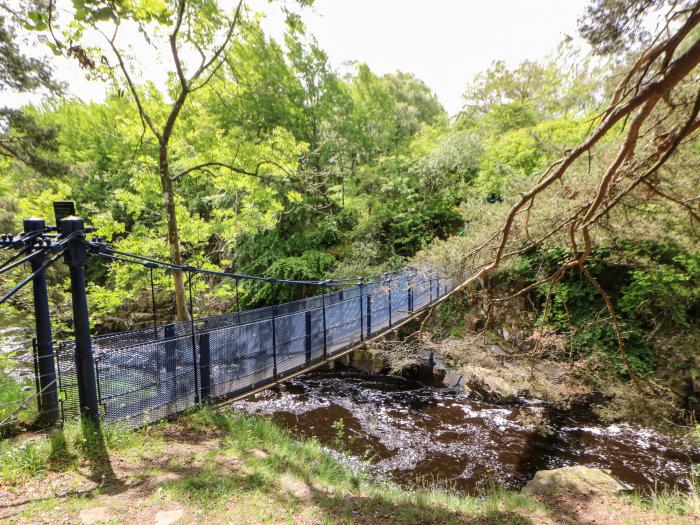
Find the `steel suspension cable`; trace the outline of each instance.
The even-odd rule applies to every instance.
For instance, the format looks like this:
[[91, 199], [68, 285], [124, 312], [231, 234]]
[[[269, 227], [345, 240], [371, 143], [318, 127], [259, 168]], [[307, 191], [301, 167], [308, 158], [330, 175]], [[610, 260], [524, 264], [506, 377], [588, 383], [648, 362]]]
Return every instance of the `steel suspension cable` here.
[[7, 294], [4, 297], [0, 298], [0, 305], [4, 303], [8, 300], [18, 292], [26, 285], [33, 280], [34, 277], [47, 269], [57, 261], [67, 250], [67, 248], [65, 248], [53, 257], [34, 272], [27, 277]]
[[29, 262], [34, 256], [43, 251], [44, 250], [37, 250], [25, 257], [20, 260], [13, 263], [11, 262], [13, 261], [28, 251], [32, 249], [31, 247], [26, 247], [26, 248], [17, 253], [16, 255], [5, 261], [0, 269], [0, 275], [26, 262]]
[[[163, 269], [176, 270], [239, 279], [252, 280], [271, 283], [275, 282], [280, 283], [306, 285], [323, 286], [337, 281], [332, 281], [296, 280], [254, 276], [211, 270], [185, 265], [178, 265], [139, 255], [120, 251], [105, 245], [97, 245], [94, 243], [87, 243], [90, 247], [97, 248], [96, 255], [134, 264], [139, 264], [145, 267], [147, 263], [154, 264]], [[102, 250], [106, 250], [117, 255], [110, 255]], [[349, 286], [345, 284], [339, 284], [339, 286]]]
[[[211, 270], [185, 265], [177, 265], [145, 256], [117, 250], [109, 245], [86, 242], [90, 247], [94, 249], [96, 254], [102, 257], [118, 261], [150, 267], [155, 267], [171, 271], [179, 270], [190, 273], [198, 273], [208, 275], [231, 278], [235, 279], [237, 286], [240, 279], [262, 282], [317, 286], [326, 288], [331, 287], [355, 287], [360, 280], [366, 284], [376, 284], [391, 281], [392, 277], [402, 275], [398, 272], [387, 272], [369, 277], [351, 278], [318, 281], [308, 280], [279, 279]], [[407, 268], [413, 274], [422, 273], [419, 269]], [[237, 310], [240, 314], [239, 292], [237, 289]], [[449, 274], [442, 277], [453, 278]]]

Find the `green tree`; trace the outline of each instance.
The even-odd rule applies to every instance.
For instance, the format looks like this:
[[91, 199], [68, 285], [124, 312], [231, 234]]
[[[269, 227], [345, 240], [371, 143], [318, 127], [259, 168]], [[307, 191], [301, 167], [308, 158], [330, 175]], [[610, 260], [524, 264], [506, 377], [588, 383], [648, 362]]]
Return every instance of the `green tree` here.
[[[18, 45], [19, 33], [25, 24], [42, 30], [44, 26], [38, 10], [39, 5], [32, 1], [18, 5], [18, 12], [5, 5], [6, 15], [0, 15], [0, 90], [27, 93], [42, 91], [55, 94], [61, 93], [63, 86], [53, 80], [51, 67], [47, 61], [30, 57], [23, 53]], [[53, 127], [42, 127], [28, 114], [14, 108], [0, 107], [0, 156], [16, 160], [45, 175], [54, 176], [64, 171], [65, 167], [51, 160], [50, 156], [57, 150], [56, 136], [57, 130]]]
[[[102, 69], [111, 76], [116, 85], [125, 85], [136, 105], [144, 127], [155, 137], [158, 143], [158, 170], [166, 216], [170, 259], [176, 265], [183, 265], [174, 184], [185, 175], [215, 164], [210, 162], [188, 168], [174, 174], [171, 167], [171, 141], [179, 118], [190, 95], [206, 86], [225, 61], [226, 52], [232, 42], [241, 14], [242, 0], [231, 13], [227, 13], [213, 0], [179, 0], [172, 5], [157, 0], [124, 4], [78, 3], [75, 16], [65, 28], [65, 40], [70, 41], [80, 40], [89, 28], [102, 35], [105, 43], [104, 48], [88, 48], [83, 44], [69, 46], [61, 41], [54, 41], [55, 46], [78, 58], [83, 66], [93, 70]], [[144, 44], [158, 42], [159, 30], [170, 27], [166, 41], [160, 40], [163, 54], [168, 53], [174, 66], [169, 87], [172, 100], [165, 111], [162, 105], [155, 111], [148, 107], [144, 92], [134, 79], [133, 69], [137, 63], [118, 40], [120, 28], [130, 22], [137, 25], [145, 39]], [[189, 319], [182, 271], [176, 269], [173, 273], [176, 305], [179, 319]], [[183, 60], [183, 49], [195, 50], [202, 59], [191, 66]], [[108, 51], [116, 62], [113, 66], [97, 66], [98, 58]], [[222, 161], [218, 167], [227, 167]], [[112, 25], [107, 30], [105, 24]]]
[[426, 124], [430, 125], [441, 119], [446, 119], [447, 114], [437, 97], [422, 80], [417, 78], [412, 74], [398, 71], [395, 73], [384, 75], [383, 79], [387, 86], [395, 102], [396, 136], [395, 140], [398, 144], [410, 139]]

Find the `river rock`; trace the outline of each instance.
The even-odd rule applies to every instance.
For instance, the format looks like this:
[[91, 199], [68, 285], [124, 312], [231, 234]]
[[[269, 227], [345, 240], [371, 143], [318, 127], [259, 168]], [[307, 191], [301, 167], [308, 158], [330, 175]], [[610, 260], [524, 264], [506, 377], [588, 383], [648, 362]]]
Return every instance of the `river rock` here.
[[437, 352], [433, 352], [433, 373], [437, 376], [443, 376], [449, 371], [445, 363], [441, 354]]
[[421, 349], [419, 352], [419, 362], [421, 366], [432, 367], [433, 363], [433, 354], [431, 350], [427, 349]]
[[462, 382], [463, 378], [462, 374], [455, 372], [449, 372], [444, 375], [443, 381], [443, 385], [449, 388], [453, 388], [458, 386]]
[[561, 383], [569, 374], [568, 366], [550, 361], [543, 361], [535, 365], [535, 369], [542, 373], [546, 378], [555, 383]]
[[350, 355], [350, 366], [361, 370], [371, 374], [376, 374], [381, 372], [385, 367], [385, 363], [383, 359], [379, 354], [371, 352], [365, 349], [359, 349], [354, 351]]
[[549, 470], [543, 470], [536, 472], [534, 478], [527, 483], [520, 493], [530, 496], [541, 495], [556, 495], [566, 492], [574, 491], [586, 494], [613, 495], [623, 491], [631, 490], [630, 488], [612, 476], [610, 471], [582, 466], [572, 466]]
[[491, 355], [502, 361], [504, 360], [511, 355], [503, 349], [500, 345], [496, 344], [492, 344], [489, 350]]
[[506, 380], [494, 374], [490, 370], [480, 367], [469, 367], [465, 370], [464, 379], [464, 388], [466, 393], [472, 397], [486, 401], [495, 403], [504, 402], [512, 402], [516, 400], [519, 393], [516, 388]]

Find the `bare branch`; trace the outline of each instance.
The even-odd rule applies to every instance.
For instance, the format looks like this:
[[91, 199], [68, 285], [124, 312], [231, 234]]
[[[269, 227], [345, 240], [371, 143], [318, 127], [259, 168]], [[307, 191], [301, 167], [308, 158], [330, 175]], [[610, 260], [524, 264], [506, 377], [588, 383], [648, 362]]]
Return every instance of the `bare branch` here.
[[135, 101], [141, 118], [148, 126], [156, 137], [160, 140], [162, 140], [162, 136], [145, 108], [143, 104], [137, 88], [132, 79], [127, 67], [126, 66], [121, 53], [115, 44], [115, 40], [117, 33], [117, 29], [115, 26], [115, 32], [111, 38], [107, 37], [102, 31], [98, 30], [109, 44], [118, 61], [120, 68]]
[[213, 161], [196, 165], [186, 169], [171, 177], [173, 182], [178, 180], [190, 173], [195, 171], [202, 170], [209, 167], [220, 167], [239, 174], [254, 177], [271, 182], [279, 183], [280, 181], [277, 179], [263, 175], [259, 173], [261, 167], [265, 165], [272, 165], [282, 170], [287, 174], [290, 174], [283, 166], [273, 161], [262, 161], [257, 164], [254, 171], [250, 171], [227, 163]]

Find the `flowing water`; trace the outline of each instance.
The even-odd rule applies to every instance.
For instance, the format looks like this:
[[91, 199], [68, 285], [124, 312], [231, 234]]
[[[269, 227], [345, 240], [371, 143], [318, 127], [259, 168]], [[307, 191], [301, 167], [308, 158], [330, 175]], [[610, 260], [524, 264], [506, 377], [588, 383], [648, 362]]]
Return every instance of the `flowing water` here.
[[700, 451], [671, 437], [650, 430], [623, 424], [605, 425], [597, 423], [583, 409], [558, 414], [535, 400], [525, 400], [516, 405], [499, 405], [468, 399], [461, 390], [441, 388], [395, 376], [373, 375], [349, 369], [308, 373], [291, 381], [281, 390], [268, 390], [236, 403], [236, 408], [249, 412], [269, 414], [298, 436], [318, 438], [322, 443], [336, 448], [340, 445], [353, 456], [369, 460], [373, 473], [390, 478], [406, 487], [425, 484], [436, 484], [467, 492], [474, 491], [493, 481], [512, 488], [519, 488], [539, 470], [571, 465], [582, 465], [610, 469], [617, 478], [633, 486], [643, 488], [658, 485], [687, 487], [687, 479], [693, 463], [700, 463]]

